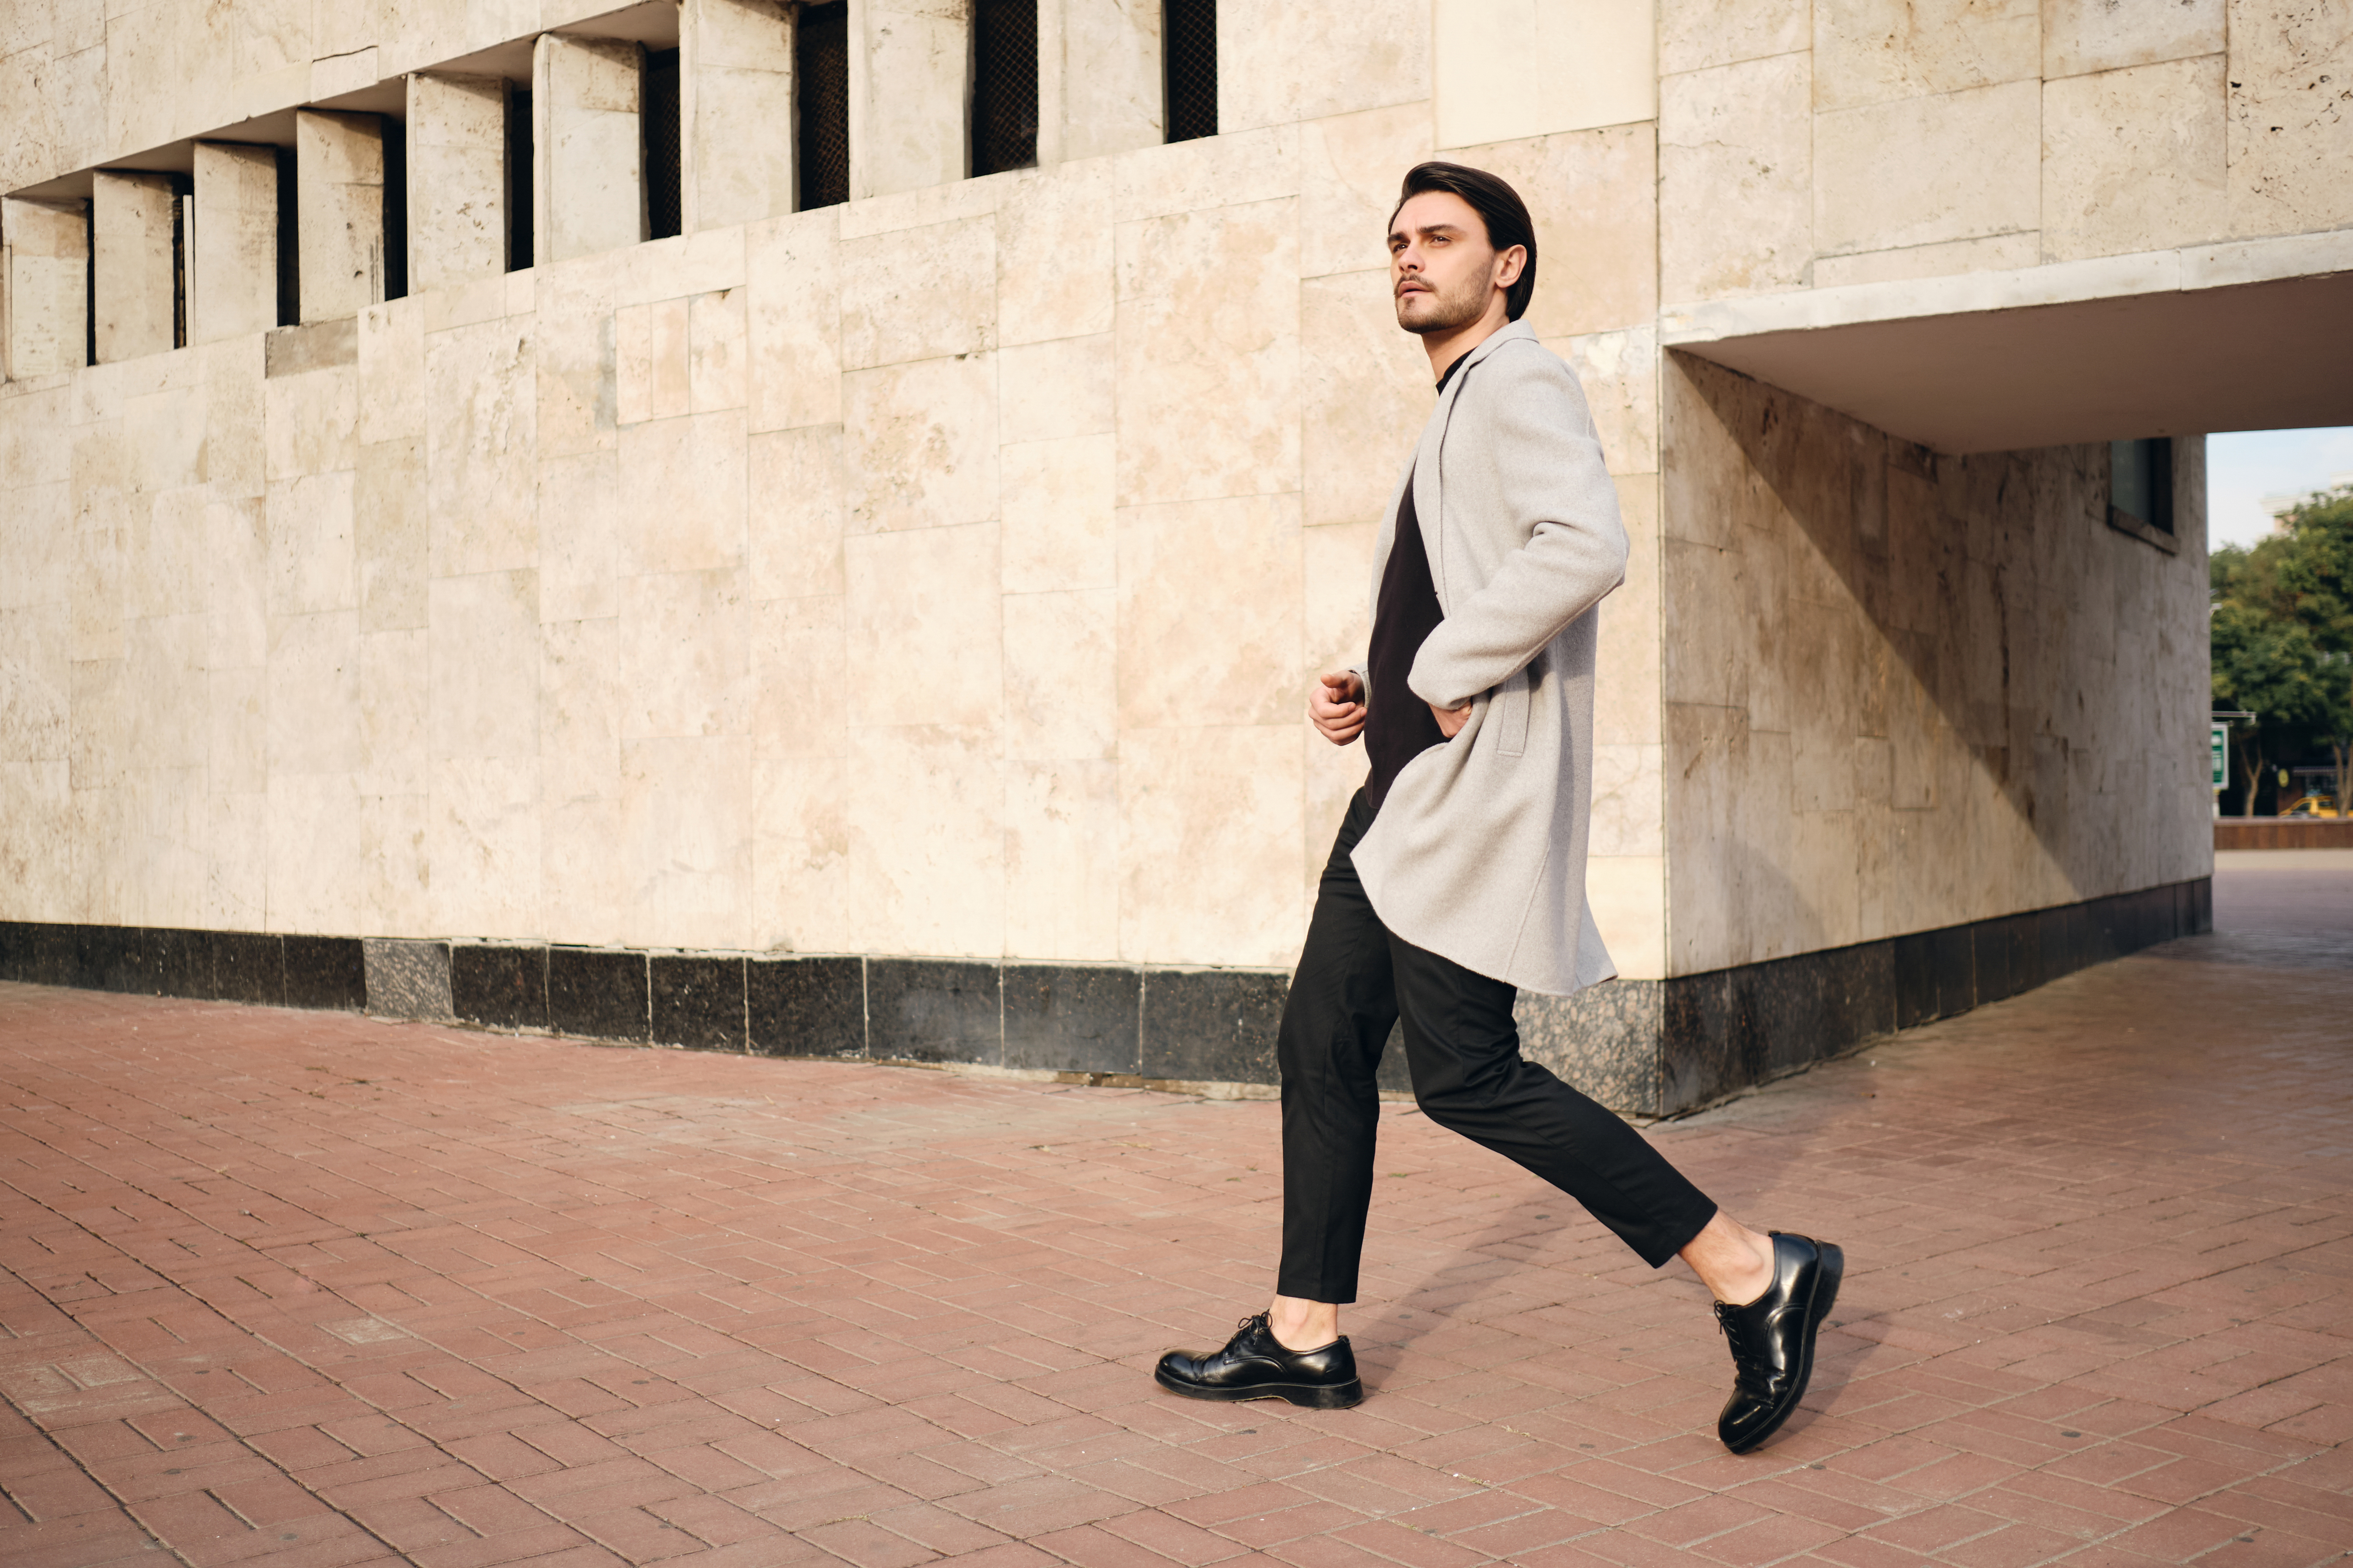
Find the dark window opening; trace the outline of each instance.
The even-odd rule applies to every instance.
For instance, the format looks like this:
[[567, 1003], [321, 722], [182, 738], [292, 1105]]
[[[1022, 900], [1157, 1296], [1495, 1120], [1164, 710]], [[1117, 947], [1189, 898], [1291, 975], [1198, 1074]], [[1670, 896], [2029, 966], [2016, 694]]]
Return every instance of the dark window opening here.
[[293, 147], [273, 147], [276, 167], [277, 257], [277, 323], [280, 326], [298, 325], [301, 320], [299, 280], [299, 197], [296, 174], [296, 154]]
[[2172, 444], [2169, 437], [2116, 441], [2111, 443], [2111, 508], [2130, 521], [2168, 535], [2174, 532], [2172, 468]]
[[795, 40], [797, 113], [797, 208], [804, 211], [846, 203], [849, 184], [848, 6], [846, 0], [833, 0], [830, 4], [804, 5], [798, 12]]
[[172, 179], [172, 235], [173, 348], [178, 349], [188, 345], [189, 287], [188, 254], [190, 242], [189, 221], [193, 209], [193, 177], [174, 174]]
[[534, 246], [534, 154], [531, 90], [511, 87], [507, 97], [506, 132], [508, 216], [508, 271], [524, 270], [533, 268]]
[[405, 122], [386, 116], [381, 122], [383, 158], [383, 298], [388, 301], [407, 297], [407, 232], [406, 145]]
[[95, 334], [96, 314], [95, 282], [95, 195], [82, 203], [85, 228], [85, 366], [95, 366], [98, 363]]
[[649, 238], [662, 238], [682, 233], [682, 186], [680, 52], [674, 49], [649, 51], [645, 58], [641, 110], [645, 195]]
[[1169, 143], [1217, 135], [1218, 129], [1217, 0], [1165, 0], [1163, 10], [1164, 92], [1166, 139]]
[[1038, 27], [1036, 0], [976, 0], [973, 13], [971, 129], [971, 172], [975, 176], [1036, 165], [1039, 121]]

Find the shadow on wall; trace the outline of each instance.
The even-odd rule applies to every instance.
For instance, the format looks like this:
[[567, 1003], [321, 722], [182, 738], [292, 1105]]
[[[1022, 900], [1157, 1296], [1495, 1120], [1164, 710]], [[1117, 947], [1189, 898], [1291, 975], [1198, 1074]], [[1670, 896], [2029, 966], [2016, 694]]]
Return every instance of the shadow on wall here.
[[1704, 788], [1670, 810], [1671, 858], [1685, 887], [1726, 889], [1742, 921], [1793, 921], [1775, 949], [1688, 954], [1699, 969], [2103, 895], [2202, 874], [2203, 805], [2162, 774], [2177, 707], [2204, 700], [2202, 525], [2189, 506], [2179, 557], [2107, 528], [2108, 447], [2095, 444], [1947, 458], [1715, 364], [1670, 353], [1663, 410], [1671, 460], [1669, 593], [1683, 595], [1678, 626], [1714, 619], [1724, 630], [1668, 640], [1669, 788], [1686, 787], [1713, 752], [1721, 803]]

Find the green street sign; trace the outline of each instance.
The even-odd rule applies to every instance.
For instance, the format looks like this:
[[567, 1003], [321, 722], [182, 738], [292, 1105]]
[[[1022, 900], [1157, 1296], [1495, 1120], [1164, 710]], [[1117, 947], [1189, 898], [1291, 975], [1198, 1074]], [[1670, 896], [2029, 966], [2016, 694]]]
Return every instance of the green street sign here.
[[2210, 723], [2211, 789], [2220, 792], [2228, 786], [2227, 757], [2229, 725], [2221, 722]]

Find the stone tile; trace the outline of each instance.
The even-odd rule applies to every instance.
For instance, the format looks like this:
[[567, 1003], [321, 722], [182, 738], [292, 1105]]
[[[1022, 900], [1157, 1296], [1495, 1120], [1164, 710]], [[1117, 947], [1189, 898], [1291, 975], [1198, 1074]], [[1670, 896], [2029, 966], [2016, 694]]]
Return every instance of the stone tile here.
[[[1299, 429], [1294, 407], [1300, 368], [1295, 197], [1188, 212], [1121, 224], [1117, 231], [1119, 290], [1117, 379], [1120, 439], [1118, 495], [1121, 505], [1293, 491], [1300, 483]], [[1214, 334], [1191, 330], [1208, 320], [1219, 323]]]
[[536, 946], [498, 946], [455, 943], [450, 946], [449, 982], [453, 1014], [460, 1020], [499, 1028], [543, 1028], [547, 1026], [546, 948]]
[[1299, 729], [1295, 720], [1278, 725], [1125, 731], [1122, 735], [1119, 787], [1123, 823], [1119, 911], [1122, 956], [1177, 953], [1196, 963], [1254, 966], [1292, 964], [1305, 911], [1301, 868], [1303, 789]]
[[1924, 4], [1905, 4], [1896, 0], [1822, 0], [1812, 16], [1816, 111], [1831, 111], [2033, 79], [2041, 75], [2042, 22], [2036, 0], [1995, 0], [1990, 4], [1973, 4], [1968, 0], [1928, 0]]
[[[1428, 13], [1404, 0], [1375, 0], [1342, 10], [1319, 5], [1297, 4], [1246, 11], [1226, 18], [1218, 32], [1220, 132], [1289, 123], [1426, 99], [1430, 94], [1431, 41]], [[1285, 65], [1312, 55], [1323, 63], [1318, 70], [1301, 72]]]
[[2353, 37], [2337, 7], [2306, 7], [2288, 26], [2265, 25], [2274, 15], [2242, 0], [2230, 0], [2227, 23], [2230, 121], [2227, 142], [2232, 233], [2248, 236], [2323, 230], [2353, 223], [2353, 158], [2341, 137], [2342, 85]]
[[750, 1047], [754, 1054], [783, 1057], [820, 1056], [860, 1057], [867, 1054], [865, 960], [853, 957], [793, 957], [748, 960], [746, 975]]
[[1660, 290], [1666, 304], [1791, 288], [1799, 284], [1815, 246], [1815, 143], [1810, 55], [1792, 54], [1698, 70], [1662, 80], [1659, 127]]
[[2041, 83], [2027, 80], [1824, 112], [1814, 120], [1813, 241], [1823, 252], [1858, 251], [1947, 242], [2033, 229], [2040, 222]]
[[1419, 340], [1398, 330], [1387, 272], [1357, 272], [1306, 280], [1301, 285], [1303, 522], [1307, 526], [1378, 521], [1394, 499], [1399, 471], [1433, 406], [1428, 358]]
[[1003, 839], [1005, 925], [1002, 948], [1008, 956], [1089, 960], [1114, 959], [1119, 953], [1119, 764], [1112, 760], [1008, 762]]
[[2224, 62], [2220, 54], [2078, 77], [2048, 84], [2043, 92], [2042, 224], [2045, 256], [2060, 261], [2192, 245], [2223, 237], [2228, 224]]
[[1001, 1063], [1004, 1058], [1004, 1017], [999, 969], [995, 963], [878, 957], [868, 961], [867, 998], [870, 1055], [877, 1059], [927, 1062]]
[[1142, 1072], [1145, 1078], [1266, 1083], [1273, 1079], [1276, 1037], [1290, 984], [1285, 973], [1225, 970], [1153, 970], [1145, 976], [1142, 1013]]
[[[1301, 531], [1295, 498], [1280, 496], [1122, 510], [1118, 521], [1119, 598], [1120, 721], [1123, 731], [1185, 724], [1229, 723], [1279, 724], [1296, 719], [1301, 699]], [[1204, 623], [1221, 628], [1216, 640], [1198, 635]]]
[[843, 377], [844, 470], [849, 528], [853, 534], [957, 525], [988, 521], [997, 515], [996, 366], [992, 356], [976, 354], [906, 363], [849, 374]]
[[359, 938], [290, 935], [284, 939], [286, 1003], [288, 1006], [359, 1012], [366, 1010], [367, 988], [364, 959]]
[[395, 1018], [438, 1021], [454, 1017], [450, 945], [441, 942], [369, 938], [363, 942], [367, 1009], [373, 1015]]
[[1008, 964], [1003, 969], [1004, 1066], [1132, 1075], [1139, 1070], [1142, 973], [1133, 968]]
[[551, 945], [546, 959], [547, 1027], [556, 1034], [593, 1038], [646, 1041], [650, 1026], [648, 958], [641, 952], [596, 951]]
[[747, 1049], [745, 959], [738, 957], [677, 956], [656, 953], [649, 961], [652, 1041], [656, 1044], [737, 1052]]
[[2046, 81], [2089, 73], [2219, 53], [2224, 48], [2226, 0], [2191, 0], [2187, 4], [2153, 7], [2110, 6], [2098, 0], [2057, 0], [2042, 9], [2042, 73]]
[[1761, 5], [1750, 0], [1662, 0], [1659, 18], [1659, 70], [1665, 76], [1809, 49], [1812, 46], [1810, 5], [1796, 0], [1774, 0]]

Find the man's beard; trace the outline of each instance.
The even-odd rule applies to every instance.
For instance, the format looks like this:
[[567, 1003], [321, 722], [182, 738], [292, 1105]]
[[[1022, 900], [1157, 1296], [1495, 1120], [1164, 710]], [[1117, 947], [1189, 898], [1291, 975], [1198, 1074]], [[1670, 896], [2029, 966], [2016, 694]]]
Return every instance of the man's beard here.
[[1400, 309], [1399, 324], [1404, 331], [1419, 335], [1449, 331], [1474, 322], [1483, 313], [1486, 304], [1486, 290], [1466, 286], [1456, 293], [1446, 294], [1430, 291], [1427, 296], [1433, 304], [1409, 320]]

